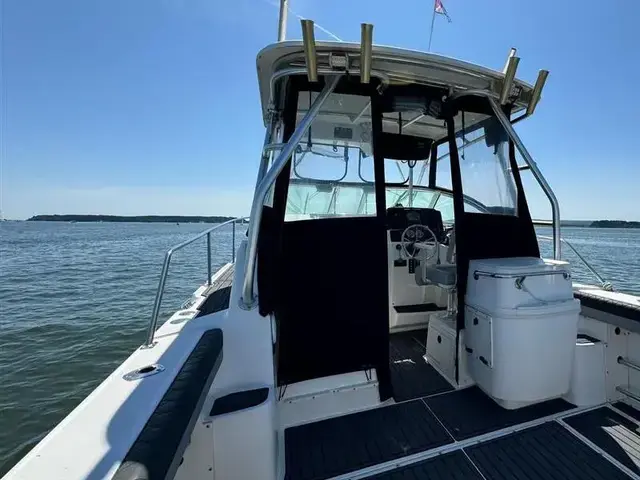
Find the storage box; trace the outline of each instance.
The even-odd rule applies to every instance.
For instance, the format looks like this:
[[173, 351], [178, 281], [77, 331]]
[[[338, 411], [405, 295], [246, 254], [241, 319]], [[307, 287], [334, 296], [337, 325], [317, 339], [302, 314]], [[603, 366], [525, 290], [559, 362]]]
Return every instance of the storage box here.
[[579, 335], [576, 341], [575, 358], [571, 381], [571, 388], [565, 399], [571, 403], [578, 406], [594, 406], [607, 402], [606, 389], [605, 344], [597, 339], [584, 335]]
[[456, 388], [466, 387], [473, 384], [473, 380], [470, 377], [467, 371], [467, 356], [464, 350], [464, 331], [460, 332], [458, 353], [459, 369], [458, 383], [456, 382], [455, 373], [456, 351], [456, 328], [455, 319], [445, 314], [431, 320], [429, 324], [427, 339], [427, 350], [425, 358], [427, 362], [435, 368], [450, 384]]
[[568, 263], [534, 258], [509, 258], [505, 259], [475, 260], [470, 263], [465, 312], [466, 341], [469, 351], [467, 355], [469, 372], [480, 388], [505, 408], [513, 409], [565, 395], [570, 387], [580, 307], [580, 301], [573, 299]]

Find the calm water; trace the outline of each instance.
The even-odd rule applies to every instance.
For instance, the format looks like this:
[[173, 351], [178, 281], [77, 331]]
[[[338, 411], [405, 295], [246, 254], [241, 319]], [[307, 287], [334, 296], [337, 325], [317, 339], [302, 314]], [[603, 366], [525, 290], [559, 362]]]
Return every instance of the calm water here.
[[[143, 341], [159, 277], [164, 252], [173, 245], [189, 238], [208, 226], [199, 224], [148, 224], [0, 222], [0, 476], [4, 473], [71, 410]], [[640, 230], [565, 228], [562, 232], [617, 290], [640, 295]], [[164, 317], [180, 306], [206, 278], [206, 247], [203, 239], [177, 254], [172, 265], [163, 304]], [[214, 235], [213, 254], [214, 271], [229, 260], [231, 248], [231, 226]], [[576, 262], [573, 267], [575, 279], [593, 283], [586, 270]], [[545, 256], [551, 256], [551, 242], [541, 244]], [[550, 230], [540, 229], [541, 234], [551, 235]]]

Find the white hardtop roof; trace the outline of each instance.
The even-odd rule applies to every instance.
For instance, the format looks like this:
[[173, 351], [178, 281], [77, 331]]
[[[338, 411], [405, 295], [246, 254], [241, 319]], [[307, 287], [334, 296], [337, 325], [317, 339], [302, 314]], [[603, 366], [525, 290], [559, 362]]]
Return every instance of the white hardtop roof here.
[[[455, 91], [474, 90], [489, 90], [499, 95], [504, 77], [503, 73], [467, 62], [436, 54], [391, 47], [373, 45], [372, 55], [372, 72], [377, 72], [387, 77], [390, 84], [399, 85], [412, 83], [451, 88]], [[302, 41], [286, 41], [269, 45], [259, 52], [257, 58], [257, 67], [263, 116], [265, 119], [270, 103], [272, 77], [279, 72], [292, 68], [305, 69], [305, 59]], [[360, 43], [334, 42], [316, 42], [316, 49], [319, 69], [330, 69], [329, 60], [330, 55], [347, 55], [355, 65], [359, 65]], [[533, 88], [529, 83], [516, 79], [513, 84], [521, 89], [520, 93], [514, 104], [514, 112], [526, 108]], [[354, 69], [359, 71], [359, 66]]]

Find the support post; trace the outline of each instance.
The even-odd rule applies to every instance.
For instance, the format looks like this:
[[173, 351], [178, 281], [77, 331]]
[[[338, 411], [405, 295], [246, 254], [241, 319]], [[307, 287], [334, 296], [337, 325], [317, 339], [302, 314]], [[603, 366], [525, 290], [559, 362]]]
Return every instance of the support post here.
[[553, 234], [553, 239], [554, 259], [561, 260], [561, 243], [560, 216], [559, 205], [556, 196], [544, 177], [513, 127], [509, 119], [495, 99], [491, 97], [487, 97], [494, 113], [501, 124], [511, 139], [529, 167], [532, 173], [548, 198], [551, 204], [552, 210]]
[[339, 82], [341, 75], [325, 77], [325, 87], [316, 98], [303, 119], [302, 119], [275, 161], [260, 183], [255, 193], [252, 205], [249, 227], [247, 254], [244, 271], [244, 277], [240, 307], [247, 309], [255, 308], [255, 301], [253, 289], [255, 269], [256, 265], [258, 237], [264, 203], [265, 199], [280, 173], [289, 160], [298, 144], [306, 133], [322, 107]]

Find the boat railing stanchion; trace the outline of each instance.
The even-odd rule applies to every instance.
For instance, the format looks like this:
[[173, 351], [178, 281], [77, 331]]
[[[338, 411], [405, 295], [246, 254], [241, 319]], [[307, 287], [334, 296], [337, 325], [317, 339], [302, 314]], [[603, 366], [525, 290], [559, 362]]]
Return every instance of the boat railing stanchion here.
[[208, 271], [207, 269], [208, 274], [207, 285], [211, 286], [212, 279], [211, 260], [211, 232], [207, 232], [207, 261]]
[[236, 222], [234, 221], [232, 225], [232, 263], [235, 263], [235, 251], [236, 253], [235, 247], [236, 227]]

